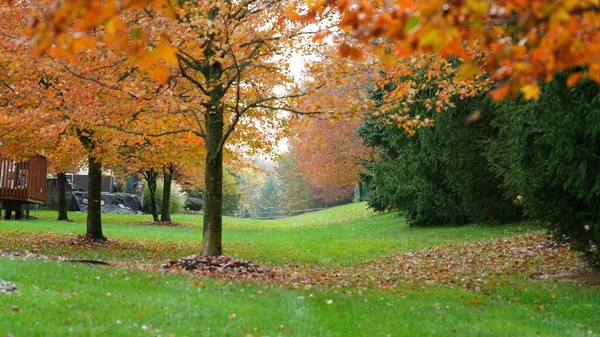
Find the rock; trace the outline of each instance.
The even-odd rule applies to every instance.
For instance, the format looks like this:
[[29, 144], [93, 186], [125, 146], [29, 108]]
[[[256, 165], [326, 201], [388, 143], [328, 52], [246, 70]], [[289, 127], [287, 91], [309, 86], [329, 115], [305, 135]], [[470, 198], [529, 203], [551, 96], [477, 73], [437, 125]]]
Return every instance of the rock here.
[[8, 293], [13, 292], [18, 290], [17, 286], [14, 283], [2, 280], [1, 278], [0, 281], [0, 293]]

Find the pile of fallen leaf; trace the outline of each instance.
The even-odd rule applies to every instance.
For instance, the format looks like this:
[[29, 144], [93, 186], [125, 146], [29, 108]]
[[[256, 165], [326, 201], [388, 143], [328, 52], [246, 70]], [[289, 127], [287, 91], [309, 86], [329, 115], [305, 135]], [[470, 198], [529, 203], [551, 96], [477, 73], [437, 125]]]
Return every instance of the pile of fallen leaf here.
[[261, 267], [252, 262], [233, 258], [226, 256], [201, 256], [196, 255], [172, 260], [168, 263], [161, 266], [161, 269], [169, 271], [185, 271], [197, 275], [219, 278], [228, 278], [241, 280], [248, 279], [267, 279], [275, 277], [272, 272]]
[[69, 245], [78, 246], [98, 246], [117, 247], [119, 246], [119, 242], [115, 240], [106, 239], [100, 240], [96, 240], [86, 237], [88, 236], [83, 235], [79, 235], [74, 238], [70, 239], [68, 242]]
[[190, 228], [192, 227], [188, 226], [175, 222], [171, 221], [143, 221], [139, 222], [136, 222], [137, 225], [150, 226], [158, 226], [175, 227], [186, 228]]

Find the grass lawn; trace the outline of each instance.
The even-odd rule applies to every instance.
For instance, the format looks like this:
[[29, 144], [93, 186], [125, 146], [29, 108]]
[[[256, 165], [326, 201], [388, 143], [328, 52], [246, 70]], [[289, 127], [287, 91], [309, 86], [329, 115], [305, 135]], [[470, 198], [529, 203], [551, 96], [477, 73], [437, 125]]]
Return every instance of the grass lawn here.
[[[445, 227], [432, 229], [408, 227], [402, 217], [396, 213], [377, 215], [367, 210], [363, 202], [277, 220], [255, 220], [224, 217], [224, 253], [265, 264], [307, 263], [314, 264], [350, 264], [384, 255], [437, 246], [447, 243], [459, 243], [467, 241], [476, 241], [538, 231], [538, 227], [529, 223], [521, 223], [502, 226], [494, 225], [473, 225], [458, 227]], [[103, 226], [104, 234], [111, 239], [122, 240], [144, 240], [156, 242], [175, 242], [189, 247], [188, 255], [200, 251], [198, 244], [201, 240], [201, 216], [177, 214], [172, 216], [174, 222], [196, 227], [189, 228], [158, 226], [143, 226], [135, 223], [150, 221], [152, 216], [103, 214]], [[75, 222], [61, 222], [53, 221], [57, 216], [57, 212], [39, 211], [37, 215], [42, 221], [9, 221], [0, 223], [0, 231], [46, 232], [67, 233], [72, 236], [85, 233], [85, 213], [69, 213], [70, 218]], [[40, 246], [42, 252], [52, 248]], [[85, 254], [77, 257], [90, 257]]]
[[[70, 213], [72, 223], [55, 222], [56, 212], [38, 212], [39, 221], [0, 221], [0, 251], [16, 253], [33, 252], [48, 256], [101, 259], [120, 266], [99, 266], [55, 261], [0, 257], [0, 278], [15, 283], [20, 289], [16, 293], [0, 293], [0, 336], [402, 336], [600, 336], [600, 291], [597, 286], [551, 280], [531, 280], [532, 273], [581, 267], [581, 263], [567, 250], [539, 250], [530, 242], [541, 236], [539, 228], [529, 222], [499, 226], [486, 225], [440, 228], [409, 228], [399, 214], [375, 215], [365, 210], [364, 204], [354, 204], [284, 219], [266, 221], [226, 218], [224, 237], [226, 254], [270, 266], [284, 276], [274, 281], [242, 281], [157, 272], [157, 267], [170, 259], [199, 252], [201, 216], [175, 215], [172, 220], [191, 227], [142, 226], [135, 223], [150, 220], [147, 216], [103, 215], [105, 235], [119, 242], [109, 245], [77, 245], [72, 237], [85, 231], [85, 215]], [[472, 267], [459, 273], [455, 282], [451, 273], [440, 274], [453, 260], [457, 263], [449, 269], [460, 271], [465, 264]], [[470, 278], [480, 287], [463, 287], [460, 278]], [[424, 282], [410, 282], [400, 274], [423, 278]], [[295, 274], [300, 283], [294, 286], [286, 279]], [[378, 276], [373, 283], [361, 282], [371, 276]]]

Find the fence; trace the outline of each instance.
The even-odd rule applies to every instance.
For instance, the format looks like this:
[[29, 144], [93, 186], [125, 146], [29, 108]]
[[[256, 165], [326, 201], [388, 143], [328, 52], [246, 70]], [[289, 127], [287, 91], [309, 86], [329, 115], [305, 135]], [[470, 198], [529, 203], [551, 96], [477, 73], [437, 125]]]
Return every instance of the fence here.
[[43, 203], [46, 198], [46, 186], [47, 164], [46, 158], [39, 156], [33, 156], [21, 161], [17, 161], [7, 158], [0, 158], [0, 200], [8, 200], [25, 203]]
[[235, 217], [244, 218], [249, 218], [261, 220], [269, 220], [276, 219], [293, 216], [315, 211], [326, 209], [326, 208], [317, 208], [300, 210], [292, 211], [267, 212], [257, 212], [253, 213], [247, 212], [239, 212], [234, 215]]

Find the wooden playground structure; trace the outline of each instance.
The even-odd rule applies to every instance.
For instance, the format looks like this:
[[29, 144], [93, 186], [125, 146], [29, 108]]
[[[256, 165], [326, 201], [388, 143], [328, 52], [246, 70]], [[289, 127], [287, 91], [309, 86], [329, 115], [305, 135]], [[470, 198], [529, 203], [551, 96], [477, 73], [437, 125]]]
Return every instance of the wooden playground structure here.
[[13, 211], [15, 214], [15, 219], [21, 219], [23, 216], [22, 206], [28, 204], [42, 204], [46, 201], [47, 169], [47, 161], [45, 157], [39, 156], [31, 156], [21, 161], [17, 161], [9, 158], [0, 158], [0, 200], [5, 211], [5, 219], [11, 219]]

